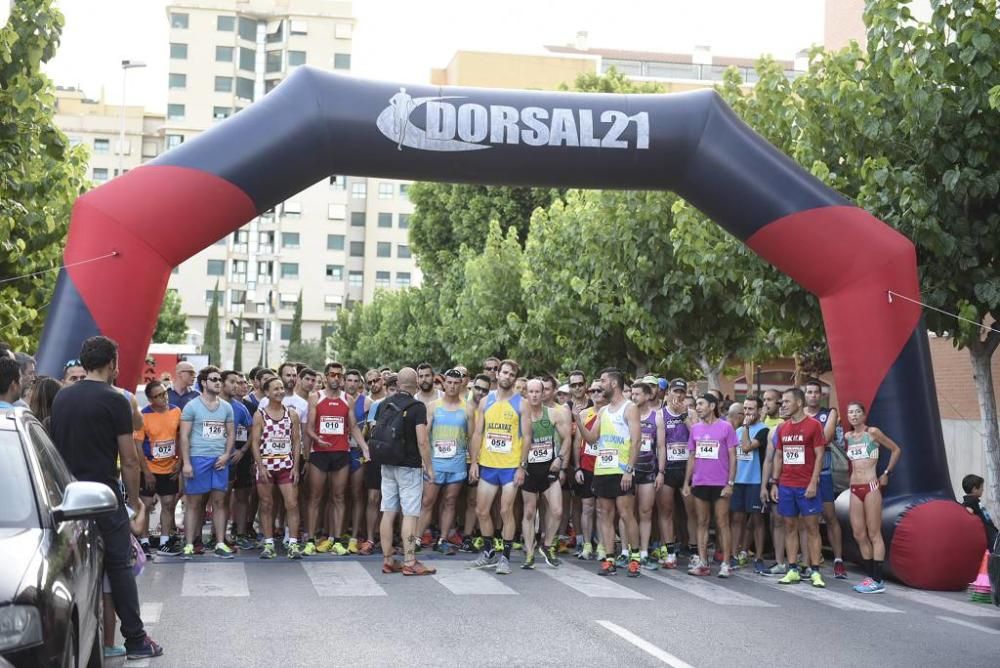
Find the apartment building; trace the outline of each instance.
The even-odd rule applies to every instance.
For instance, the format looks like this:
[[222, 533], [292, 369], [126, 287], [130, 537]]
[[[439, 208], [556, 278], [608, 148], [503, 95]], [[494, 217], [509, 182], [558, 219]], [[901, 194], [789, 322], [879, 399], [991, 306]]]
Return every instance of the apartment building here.
[[[303, 299], [303, 340], [325, 340], [337, 309], [348, 301], [370, 300], [377, 290], [419, 285], [421, 275], [410, 253], [408, 242], [409, 218], [413, 208], [407, 197], [409, 182], [335, 175], [310, 186], [183, 263], [172, 275], [168, 287], [179, 292], [190, 329], [201, 333], [216, 288], [223, 329], [222, 359], [229, 364], [237, 336], [244, 338], [244, 367], [257, 361], [266, 342], [268, 363], [281, 359], [290, 334], [293, 312], [300, 293]], [[162, 136], [166, 151], [183, 143], [265, 96], [297, 67], [307, 65], [350, 75], [354, 26], [351, 2], [324, 0], [189, 0], [168, 4], [169, 46], [168, 101]]]

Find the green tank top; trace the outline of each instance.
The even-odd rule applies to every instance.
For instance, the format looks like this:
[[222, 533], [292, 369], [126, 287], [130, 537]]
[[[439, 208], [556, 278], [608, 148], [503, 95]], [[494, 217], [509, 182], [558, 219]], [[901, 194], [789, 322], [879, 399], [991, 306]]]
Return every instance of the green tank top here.
[[529, 464], [540, 463], [551, 463], [556, 453], [558, 435], [554, 425], [549, 416], [548, 408], [543, 405], [541, 418], [532, 421], [532, 441], [529, 451], [527, 460]]
[[852, 461], [871, 459], [877, 460], [879, 457], [879, 447], [878, 443], [873, 441], [867, 430], [859, 434], [851, 432], [845, 435], [847, 458]]

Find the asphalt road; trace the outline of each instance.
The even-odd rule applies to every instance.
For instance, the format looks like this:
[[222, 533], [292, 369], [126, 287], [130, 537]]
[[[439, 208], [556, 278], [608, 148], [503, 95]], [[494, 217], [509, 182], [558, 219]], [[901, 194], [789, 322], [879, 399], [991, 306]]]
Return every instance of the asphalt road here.
[[328, 666], [345, 662], [352, 666], [668, 665], [677, 668], [728, 665], [801, 668], [808, 666], [896, 667], [943, 666], [970, 668], [1000, 666], [1000, 608], [969, 602], [965, 593], [920, 592], [891, 583], [886, 594], [861, 596], [849, 588], [860, 579], [853, 570], [848, 581], [835, 580], [825, 567], [827, 590], [816, 590], [805, 583], [789, 586], [743, 571], [728, 580], [692, 577], [680, 570], [645, 572], [638, 578], [597, 576], [595, 563], [570, 560], [557, 570], [539, 563], [533, 572], [519, 569], [523, 554], [513, 556], [514, 572], [506, 577], [466, 568], [472, 556], [421, 557], [440, 571], [434, 578], [381, 574], [379, 558], [314, 556], [295, 563], [282, 558], [262, 563], [253, 551], [228, 562], [205, 555], [190, 561], [158, 557], [140, 578], [139, 586], [147, 632], [165, 647], [164, 657], [139, 661], [109, 660], [110, 667]]

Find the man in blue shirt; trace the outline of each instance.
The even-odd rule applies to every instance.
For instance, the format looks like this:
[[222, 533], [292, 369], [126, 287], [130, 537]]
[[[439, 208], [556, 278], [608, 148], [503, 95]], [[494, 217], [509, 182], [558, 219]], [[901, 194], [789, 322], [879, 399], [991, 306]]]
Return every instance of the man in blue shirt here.
[[201, 394], [193, 388], [195, 377], [195, 369], [191, 363], [184, 361], [177, 364], [174, 375], [174, 379], [168, 393], [168, 402], [183, 410], [187, 403]]
[[753, 533], [755, 559], [754, 564], [755, 571], [761, 573], [766, 569], [761, 558], [764, 549], [765, 529], [763, 518], [763, 503], [760, 496], [762, 473], [761, 448], [766, 447], [769, 429], [760, 419], [763, 402], [761, 398], [752, 395], [743, 402], [744, 423], [736, 430], [740, 445], [737, 451], [737, 469], [731, 506], [734, 543], [739, 565], [745, 565], [748, 557], [744, 547], [748, 541], [744, 536], [746, 524], [746, 515], [750, 514]]

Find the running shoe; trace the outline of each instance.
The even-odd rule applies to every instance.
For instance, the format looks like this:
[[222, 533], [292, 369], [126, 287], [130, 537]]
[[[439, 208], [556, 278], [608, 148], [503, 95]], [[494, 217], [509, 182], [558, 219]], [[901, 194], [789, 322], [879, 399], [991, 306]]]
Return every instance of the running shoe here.
[[203, 541], [200, 536], [195, 539], [193, 546], [194, 554], [199, 555], [204, 554], [206, 549]]
[[464, 544], [463, 536], [456, 530], [451, 533], [446, 540], [447, 543], [453, 546], [457, 549]]
[[164, 556], [175, 556], [180, 555], [183, 549], [178, 538], [176, 537], [170, 537], [167, 543], [163, 545], [158, 549], [157, 554]]
[[553, 568], [558, 568], [561, 564], [561, 560], [558, 555], [558, 548], [554, 546], [551, 546], [547, 549], [538, 548], [547, 565]]
[[731, 570], [736, 570], [740, 568], [742, 564], [735, 558], [731, 558], [728, 562]]
[[196, 554], [194, 546], [189, 543], [184, 546], [182, 553], [182, 559], [186, 560], [190, 560]]
[[434, 544], [434, 538], [433, 534], [430, 529], [426, 529], [423, 533], [421, 537], [420, 542], [421, 547], [426, 548], [431, 548]]
[[316, 545], [313, 540], [308, 540], [304, 548], [303, 553], [306, 556], [312, 556], [316, 554], [318, 550]]
[[768, 569], [761, 574], [767, 576], [782, 576], [786, 575], [788, 571], [788, 567], [784, 564], [779, 563], [775, 563]]
[[837, 579], [846, 579], [848, 575], [846, 568], [842, 560], [835, 560], [834, 565], [834, 577]]
[[497, 562], [495, 571], [497, 575], [507, 575], [511, 573], [511, 568], [510, 563], [508, 557], [501, 554]]
[[257, 549], [258, 545], [256, 540], [252, 537], [248, 535], [242, 535], [236, 537], [236, 544], [239, 549], [244, 550], [250, 550]]
[[812, 571], [811, 567], [801, 561], [798, 565], [798, 569], [804, 578], [808, 578], [811, 577], [813, 571]]
[[694, 576], [705, 577], [711, 575], [711, 570], [709, 565], [701, 562], [700, 558], [696, 554], [691, 560], [687, 573]]
[[153, 556], [154, 551], [148, 540], [144, 542], [140, 542], [141, 548], [147, 558]]
[[375, 547], [374, 543], [370, 540], [366, 540], [362, 542], [358, 550], [359, 554], [366, 556], [371, 555], [374, 551]]
[[723, 561], [720, 567], [718, 574], [718, 578], [729, 578], [731, 574], [732, 568], [731, 564], [727, 562]]
[[581, 560], [592, 560], [594, 557], [594, 552], [592, 544], [589, 542], [585, 542], [582, 547], [581, 551], [577, 554], [577, 558]]
[[415, 561], [411, 564], [402, 566], [402, 574], [405, 576], [419, 576], [432, 575], [436, 573], [436, 569], [426, 566], [419, 561]]
[[742, 568], [748, 565], [750, 561], [749, 555], [745, 550], [741, 550], [736, 557], [737, 567]]
[[449, 556], [455, 555], [457, 551], [454, 545], [444, 540], [439, 540], [434, 547], [435, 551], [444, 555]]
[[124, 645], [117, 645], [113, 646], [103, 646], [103, 656], [106, 658], [111, 658], [122, 657], [126, 655], [126, 650]]
[[404, 565], [398, 560], [390, 558], [390, 560], [388, 561], [383, 560], [382, 571], [383, 574], [391, 574], [403, 572]]
[[668, 569], [677, 569], [677, 553], [668, 552], [665, 558], [662, 563], [663, 566]]
[[218, 543], [213, 551], [215, 556], [222, 559], [232, 559], [234, 556], [234, 551], [223, 541]]
[[597, 560], [603, 561], [607, 559], [607, 553], [603, 545], [599, 544], [598, 543], [595, 554]]
[[463, 540], [462, 544], [459, 548], [459, 551], [465, 553], [473, 553], [477, 551], [473, 543], [474, 543], [473, 539], [467, 535]]
[[516, 540], [512, 542], [512, 549], [518, 551], [523, 550], [524, 547], [522, 542]]
[[886, 590], [884, 583], [876, 581], [871, 578], [866, 578], [859, 584], [854, 586], [853, 589], [857, 592], [863, 594], [869, 594], [884, 593]]
[[472, 542], [474, 551], [482, 551], [485, 545], [485, 539], [481, 536], [476, 536]]
[[755, 559], [754, 562], [754, 571], [759, 575], [764, 575], [767, 573], [767, 569], [762, 559]]
[[631, 558], [628, 562], [627, 569], [627, 576], [632, 578], [637, 577], [641, 574], [641, 565], [639, 560], [635, 558]]
[[297, 541], [293, 543], [290, 543], [287, 554], [288, 558], [292, 560], [297, 560], [302, 558], [302, 548], [300, 543]]
[[659, 570], [660, 565], [657, 559], [651, 556], [647, 556], [640, 559], [640, 564], [643, 569], [651, 571]]
[[602, 560], [601, 559], [600, 568], [597, 575], [606, 576], [614, 576], [617, 572], [617, 568], [614, 560], [606, 558]]
[[522, 563], [521, 568], [527, 570], [533, 570], [535, 566], [535, 558], [533, 553], [528, 553], [525, 558], [524, 562]]
[[629, 557], [627, 554], [621, 553], [616, 557], [615, 564], [618, 568], [623, 568], [628, 565]]
[[277, 556], [275, 547], [273, 543], [265, 543], [263, 548], [259, 556], [260, 559], [268, 560], [273, 559]]
[[163, 655], [163, 648], [147, 635], [143, 639], [142, 645], [138, 648], [131, 650], [127, 650], [127, 659], [137, 659], [157, 657]]
[[784, 577], [778, 580], [778, 583], [785, 585], [791, 584], [795, 584], [799, 583], [802, 579], [799, 572], [798, 568], [790, 568], [787, 572]]
[[358, 554], [359, 550], [359, 547], [357, 539], [353, 537], [351, 537], [348, 542], [347, 548], [347, 552], [351, 554]]
[[333, 542], [332, 546], [331, 546], [329, 551], [338, 556], [343, 556], [348, 554], [348, 549], [340, 542]]
[[818, 588], [826, 588], [826, 584], [821, 575], [818, 569], [811, 574], [810, 578], [812, 586]]
[[330, 538], [326, 538], [317, 544], [316, 543], [314, 548], [316, 552], [322, 553], [326, 553], [330, 551], [336, 543]]
[[573, 538], [566, 536], [560, 536], [558, 539], [558, 546], [557, 551], [561, 554], [567, 554], [571, 552], [571, 548], [573, 544]]
[[496, 553], [488, 554], [484, 551], [475, 561], [471, 562], [470, 567], [475, 569], [492, 568], [496, 566], [498, 561]]

